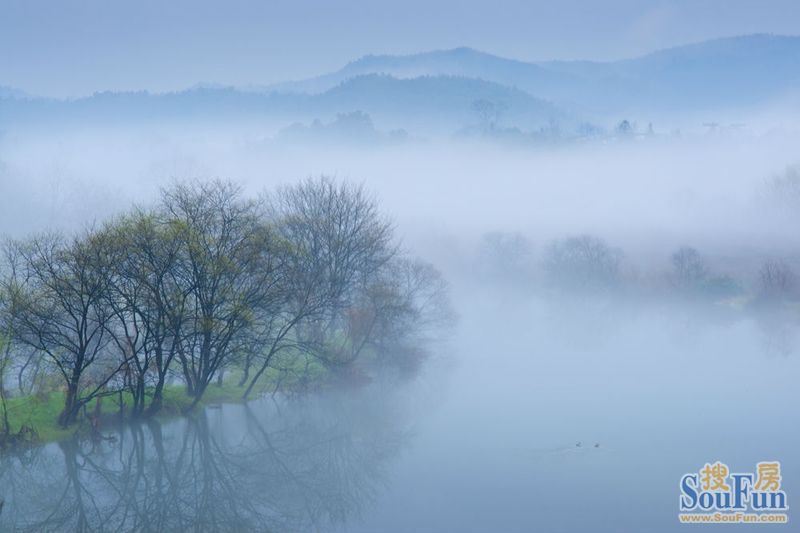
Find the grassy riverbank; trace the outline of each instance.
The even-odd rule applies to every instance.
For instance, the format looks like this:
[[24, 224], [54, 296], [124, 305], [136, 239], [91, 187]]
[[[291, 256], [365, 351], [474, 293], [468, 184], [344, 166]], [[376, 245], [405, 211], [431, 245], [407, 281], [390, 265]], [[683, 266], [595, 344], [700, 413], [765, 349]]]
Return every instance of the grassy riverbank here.
[[[49, 442], [61, 440], [80, 432], [89, 430], [88, 422], [83, 416], [76, 425], [65, 428], [59, 427], [57, 420], [64, 404], [64, 393], [59, 391], [53, 391], [48, 393], [10, 398], [6, 402], [11, 433], [16, 434], [24, 427], [32, 428], [37, 436], [36, 442]], [[241, 402], [246, 387], [239, 387], [233, 379], [221, 386], [216, 384], [209, 385], [197, 407], [201, 409], [204, 405], [226, 402]], [[167, 417], [179, 415], [192, 404], [193, 398], [187, 395], [183, 385], [171, 385], [164, 388], [162, 408], [157, 417]], [[118, 419], [120, 415], [120, 396], [115, 395], [102, 398], [100, 409], [104, 421]], [[123, 418], [128, 416], [128, 411], [133, 403], [130, 393], [123, 393], [122, 398], [125, 407], [122, 412]], [[87, 412], [93, 412], [96, 407], [96, 400], [87, 405]], [[256, 397], [260, 391], [255, 389], [250, 397]]]
[[[12, 438], [23, 428], [30, 428], [35, 436], [33, 442], [42, 443], [61, 440], [79, 433], [89, 433], [91, 429], [89, 422], [82, 411], [78, 423], [63, 429], [57, 422], [64, 405], [64, 393], [58, 389], [26, 396], [7, 397], [6, 403], [11, 438], [4, 441], [0, 424], [0, 448], [17, 445], [20, 439]], [[325, 368], [316, 360], [295, 355], [285, 360], [281, 371], [271, 367], [263, 374], [249, 395], [249, 399], [277, 390], [290, 390], [306, 387], [311, 383], [321, 384], [329, 376]], [[210, 404], [241, 402], [247, 387], [238, 385], [243, 375], [238, 368], [226, 372], [223, 384], [212, 383], [208, 386], [195, 409], [199, 409]], [[117, 394], [108, 395], [88, 403], [84, 412], [94, 414], [100, 401], [100, 425], [111, 425], [130, 417], [130, 409], [134, 402], [130, 393], [124, 391], [121, 396]], [[164, 386], [161, 409], [157, 414], [157, 418], [168, 418], [183, 414], [192, 404], [193, 398], [186, 394], [186, 388], [182, 383]], [[146, 393], [146, 406], [150, 403], [153, 391], [149, 389]], [[30, 434], [21, 441], [30, 442]], [[125, 406], [121, 411], [120, 402]]]

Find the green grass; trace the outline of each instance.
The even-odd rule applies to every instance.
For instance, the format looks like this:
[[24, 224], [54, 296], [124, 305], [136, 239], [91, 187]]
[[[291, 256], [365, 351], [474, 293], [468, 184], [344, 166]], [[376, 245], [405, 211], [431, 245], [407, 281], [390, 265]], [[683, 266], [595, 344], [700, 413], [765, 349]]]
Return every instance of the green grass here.
[[39, 440], [45, 442], [59, 440], [67, 437], [75, 433], [75, 428], [61, 428], [57, 423], [57, 419], [63, 408], [64, 402], [64, 395], [60, 392], [51, 392], [47, 394], [11, 398], [7, 400], [8, 417], [12, 434], [18, 432], [22, 426], [27, 426], [32, 428], [37, 432]]
[[[31, 428], [38, 434], [38, 442], [50, 442], [65, 439], [79, 432], [87, 430], [87, 421], [81, 416], [75, 425], [65, 428], [58, 425], [57, 420], [63, 408], [64, 402], [64, 392], [54, 391], [46, 394], [11, 398], [7, 400], [8, 415], [11, 433], [17, 433], [24, 426]], [[183, 385], [166, 386], [163, 392], [163, 405], [158, 417], [178, 416], [191, 406], [193, 398], [188, 396]], [[228, 381], [221, 386], [210, 384], [197, 407], [210, 404], [240, 402], [245, 388]], [[101, 412], [107, 419], [117, 417], [119, 413], [119, 395], [111, 395], [101, 399]], [[129, 413], [130, 407], [133, 403], [130, 393], [124, 392], [121, 399], [125, 404], [125, 414]], [[98, 400], [94, 400], [87, 405], [87, 411], [92, 412]], [[149, 404], [152, 392], [147, 396], [147, 406]]]
[[[60, 391], [52, 391], [47, 393], [8, 398], [6, 402], [11, 433], [15, 434], [24, 426], [31, 428], [38, 434], [38, 442], [49, 442], [61, 440], [81, 432], [89, 432], [87, 420], [81, 415], [78, 423], [68, 428], [61, 428], [56, 421], [63, 408], [64, 400], [64, 393]], [[289, 357], [282, 360], [283, 372], [273, 368], [268, 369], [251, 392], [249, 399], [255, 398], [264, 393], [269, 393], [277, 389], [288, 389], [300, 384], [301, 380], [307, 383], [324, 379], [326, 371], [316, 360], [299, 357]], [[214, 383], [208, 386], [197, 408], [212, 404], [241, 402], [246, 388], [238, 386], [242, 371], [232, 370], [225, 373], [225, 382], [220, 386]], [[163, 391], [162, 409], [156, 414], [161, 419], [180, 415], [192, 405], [193, 398], [187, 395], [184, 385], [167, 385]], [[86, 412], [94, 412], [97, 402], [101, 402], [101, 412], [105, 420], [116, 420], [119, 413], [120, 395], [114, 394], [92, 401], [86, 407]], [[122, 401], [125, 405], [124, 416], [128, 416], [133, 402], [131, 394], [125, 391], [122, 395]], [[146, 393], [146, 406], [150, 403], [153, 391], [149, 389]]]

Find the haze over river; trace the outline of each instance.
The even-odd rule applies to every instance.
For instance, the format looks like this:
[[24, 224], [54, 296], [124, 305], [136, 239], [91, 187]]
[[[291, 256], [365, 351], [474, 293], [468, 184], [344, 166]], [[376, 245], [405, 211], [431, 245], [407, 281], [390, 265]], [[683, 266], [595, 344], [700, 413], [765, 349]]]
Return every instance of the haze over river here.
[[629, 299], [555, 300], [532, 296], [499, 284], [474, 285], [468, 276], [454, 277], [454, 301], [461, 319], [452, 339], [413, 383], [375, 382], [356, 391], [331, 391], [299, 399], [265, 398], [243, 405], [212, 406], [194, 417], [130, 425], [104, 432], [106, 440], [53, 443], [0, 459], [4, 504], [0, 525], [2, 531], [115, 530], [228, 531], [565, 531], [678, 531], [679, 480], [684, 473], [699, 470], [706, 462], [723, 461], [734, 471], [754, 471], [757, 461], [780, 460], [789, 506], [800, 489], [799, 434], [793, 419], [797, 404], [795, 339], [785, 331], [765, 328], [760, 321], [724, 311], [701, 319], [690, 306], [650, 304]]

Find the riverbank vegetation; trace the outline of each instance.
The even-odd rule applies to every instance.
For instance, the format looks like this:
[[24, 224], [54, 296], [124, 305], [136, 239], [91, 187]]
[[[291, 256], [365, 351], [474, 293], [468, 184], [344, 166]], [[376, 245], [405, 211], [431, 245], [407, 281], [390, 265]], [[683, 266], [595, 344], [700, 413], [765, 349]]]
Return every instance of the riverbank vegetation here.
[[[212, 395], [245, 399], [265, 390], [304, 391], [333, 381], [362, 382], [381, 370], [404, 376], [415, 373], [426, 356], [425, 345], [451, 321], [445, 281], [431, 265], [408, 257], [400, 248], [390, 222], [380, 213], [376, 201], [361, 188], [320, 177], [249, 199], [237, 185], [224, 181], [177, 183], [163, 190], [157, 205], [135, 208], [78, 235], [47, 233], [5, 243], [0, 292], [0, 322], [3, 338], [0, 371], [1, 435], [6, 441], [34, 436], [44, 427], [52, 437], [84, 420], [94, 427], [110, 407], [135, 419], [178, 407], [187, 412]], [[59, 431], [44, 422], [49, 416], [57, 420]]]

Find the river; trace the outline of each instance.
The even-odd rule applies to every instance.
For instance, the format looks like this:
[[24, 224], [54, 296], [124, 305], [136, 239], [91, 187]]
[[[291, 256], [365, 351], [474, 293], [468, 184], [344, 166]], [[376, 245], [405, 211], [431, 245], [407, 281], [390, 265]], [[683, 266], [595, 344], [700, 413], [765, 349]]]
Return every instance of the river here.
[[[138, 423], [105, 430], [103, 439], [52, 443], [0, 458], [0, 495], [5, 501], [0, 520], [2, 531], [162, 531], [515, 532], [582, 532], [681, 531], [689, 528], [677, 522], [680, 476], [719, 460], [737, 472], [752, 472], [759, 461], [779, 460], [791, 514], [795, 495], [800, 495], [798, 363], [793, 328], [770, 316], [761, 318], [738, 310], [625, 300], [573, 301], [554, 300], [491, 287], [472, 287], [454, 294], [460, 318], [451, 342], [438, 348], [422, 375], [409, 384], [383, 378], [357, 390], [336, 390], [300, 398], [264, 398], [245, 404], [211, 406], [191, 417]], [[749, 531], [791, 529], [790, 525], [736, 526]]]

